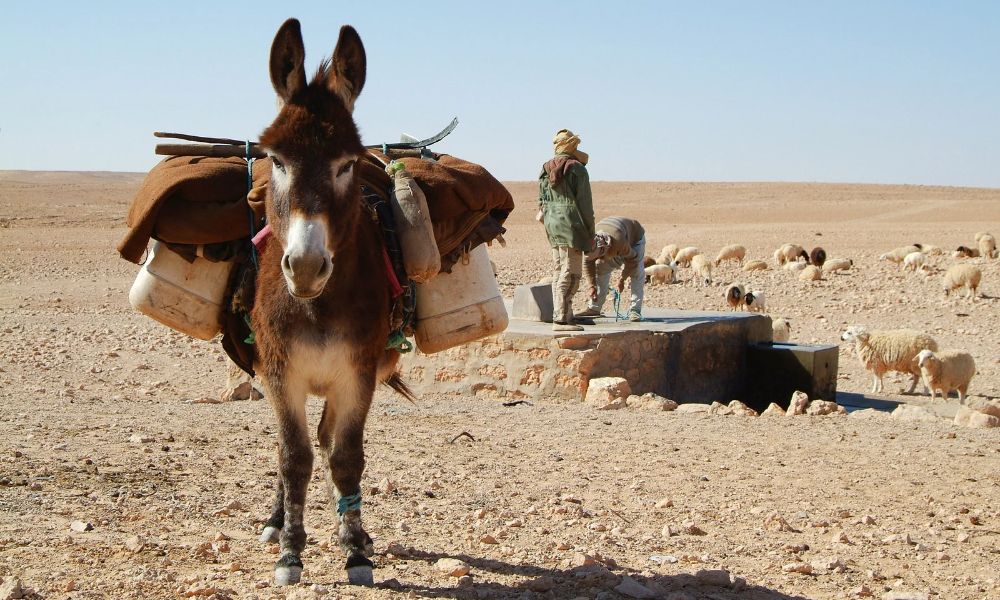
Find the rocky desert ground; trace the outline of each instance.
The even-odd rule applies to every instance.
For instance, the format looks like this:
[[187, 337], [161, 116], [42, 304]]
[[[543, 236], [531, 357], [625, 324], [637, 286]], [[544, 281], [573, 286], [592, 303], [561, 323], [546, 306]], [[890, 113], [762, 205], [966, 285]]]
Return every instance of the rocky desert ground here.
[[[694, 599], [891, 598], [1000, 599], [1000, 429], [969, 429], [951, 423], [957, 402], [900, 394], [903, 378], [890, 375], [882, 398], [929, 408], [923, 420], [903, 420], [870, 410], [846, 416], [746, 417], [687, 412], [599, 411], [586, 406], [535, 402], [506, 408], [496, 400], [427, 394], [416, 405], [381, 391], [366, 428], [365, 523], [376, 544], [376, 588], [347, 586], [342, 553], [331, 541], [334, 519], [317, 469], [305, 518], [310, 537], [302, 585], [271, 587], [272, 548], [257, 540], [275, 476], [275, 428], [267, 401], [217, 402], [226, 373], [221, 346], [177, 334], [131, 310], [126, 294], [137, 269], [113, 250], [123, 231], [125, 210], [142, 174], [0, 172], [0, 600], [15, 598], [641, 598]], [[934, 257], [929, 275], [905, 273], [877, 256], [901, 244], [972, 245], [977, 230], [1000, 234], [1000, 190], [902, 186], [736, 183], [594, 183], [598, 215], [632, 215], [646, 225], [650, 255], [667, 243], [697, 246], [712, 257], [722, 244], [743, 243], [751, 258], [767, 259], [786, 240], [855, 260], [853, 269], [809, 284], [780, 269], [746, 275], [734, 265], [720, 267], [710, 288], [690, 282], [647, 288], [647, 306], [723, 310], [722, 285], [736, 280], [766, 290], [772, 315], [791, 319], [793, 341], [835, 343], [849, 324], [923, 329], [946, 347], [971, 351], [979, 367], [970, 392], [977, 400], [1000, 398], [1000, 260], [969, 259], [984, 271], [979, 299], [945, 298], [938, 284], [951, 256]], [[504, 293], [549, 274], [549, 252], [535, 213], [535, 183], [509, 183], [518, 205], [508, 224], [508, 247], [491, 249]], [[847, 394], [867, 394], [871, 380], [846, 348], [841, 349], [839, 389]]]

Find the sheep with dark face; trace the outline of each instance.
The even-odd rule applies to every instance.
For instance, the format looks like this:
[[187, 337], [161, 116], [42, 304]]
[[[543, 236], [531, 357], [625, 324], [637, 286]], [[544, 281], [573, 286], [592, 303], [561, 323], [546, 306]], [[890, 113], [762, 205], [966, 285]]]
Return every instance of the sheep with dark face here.
[[814, 266], [822, 268], [827, 258], [827, 254], [824, 249], [820, 247], [816, 247], [810, 252], [809, 257], [809, 263]]
[[726, 302], [733, 311], [745, 308], [745, 287], [741, 284], [735, 283], [729, 285], [726, 289], [724, 295]]
[[744, 303], [748, 311], [762, 313], [766, 311], [766, 297], [764, 292], [760, 290], [747, 291], [744, 297]]

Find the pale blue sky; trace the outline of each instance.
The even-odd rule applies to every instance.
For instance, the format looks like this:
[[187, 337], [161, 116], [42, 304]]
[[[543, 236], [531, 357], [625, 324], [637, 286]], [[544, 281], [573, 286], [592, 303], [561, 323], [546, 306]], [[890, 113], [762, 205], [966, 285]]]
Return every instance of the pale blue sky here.
[[350, 23], [359, 30], [368, 54], [368, 78], [355, 115], [367, 143], [397, 140], [400, 132], [427, 137], [458, 115], [460, 127], [435, 149], [480, 162], [503, 180], [534, 180], [556, 130], [566, 126], [581, 135], [594, 180], [884, 182], [1000, 187], [1000, 3], [963, 1], [560, 2], [311, 2], [19, 2], [6, 4], [0, 28], [0, 169], [146, 171], [159, 159], [152, 153], [154, 129], [254, 139], [274, 115], [274, 101], [267, 71], [268, 48], [280, 23], [291, 15], [302, 20], [309, 72], [333, 47], [340, 24]]

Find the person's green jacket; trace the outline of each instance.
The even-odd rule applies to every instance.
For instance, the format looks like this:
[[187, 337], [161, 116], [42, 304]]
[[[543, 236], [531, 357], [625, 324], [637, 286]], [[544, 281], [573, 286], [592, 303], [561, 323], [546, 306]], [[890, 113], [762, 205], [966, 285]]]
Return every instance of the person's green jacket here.
[[545, 164], [539, 177], [539, 201], [546, 233], [551, 247], [568, 246], [583, 252], [591, 251], [595, 230], [595, 222], [592, 195], [587, 169], [582, 163], [567, 155], [558, 155]]

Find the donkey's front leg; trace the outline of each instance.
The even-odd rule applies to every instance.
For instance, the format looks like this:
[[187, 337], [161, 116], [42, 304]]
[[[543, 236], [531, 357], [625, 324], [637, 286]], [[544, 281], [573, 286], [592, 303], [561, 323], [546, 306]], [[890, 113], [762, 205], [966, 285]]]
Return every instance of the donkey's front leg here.
[[373, 563], [368, 558], [374, 554], [373, 541], [362, 526], [360, 481], [365, 467], [363, 440], [365, 423], [374, 391], [374, 371], [367, 376], [345, 375], [344, 379], [356, 379], [350, 382], [344, 381], [340, 388], [328, 396], [319, 432], [319, 439], [326, 469], [327, 480], [331, 501], [338, 514], [339, 528], [338, 535], [340, 544], [348, 556], [346, 566], [349, 583], [360, 585], [373, 585]]
[[312, 469], [313, 458], [305, 416], [305, 393], [290, 394], [278, 386], [269, 385], [267, 391], [277, 417], [279, 432], [278, 458], [280, 483], [279, 490], [283, 491], [283, 522], [279, 538], [280, 554], [275, 566], [275, 584], [280, 586], [299, 582], [303, 567], [300, 557], [307, 541], [303, 523], [305, 500]]

